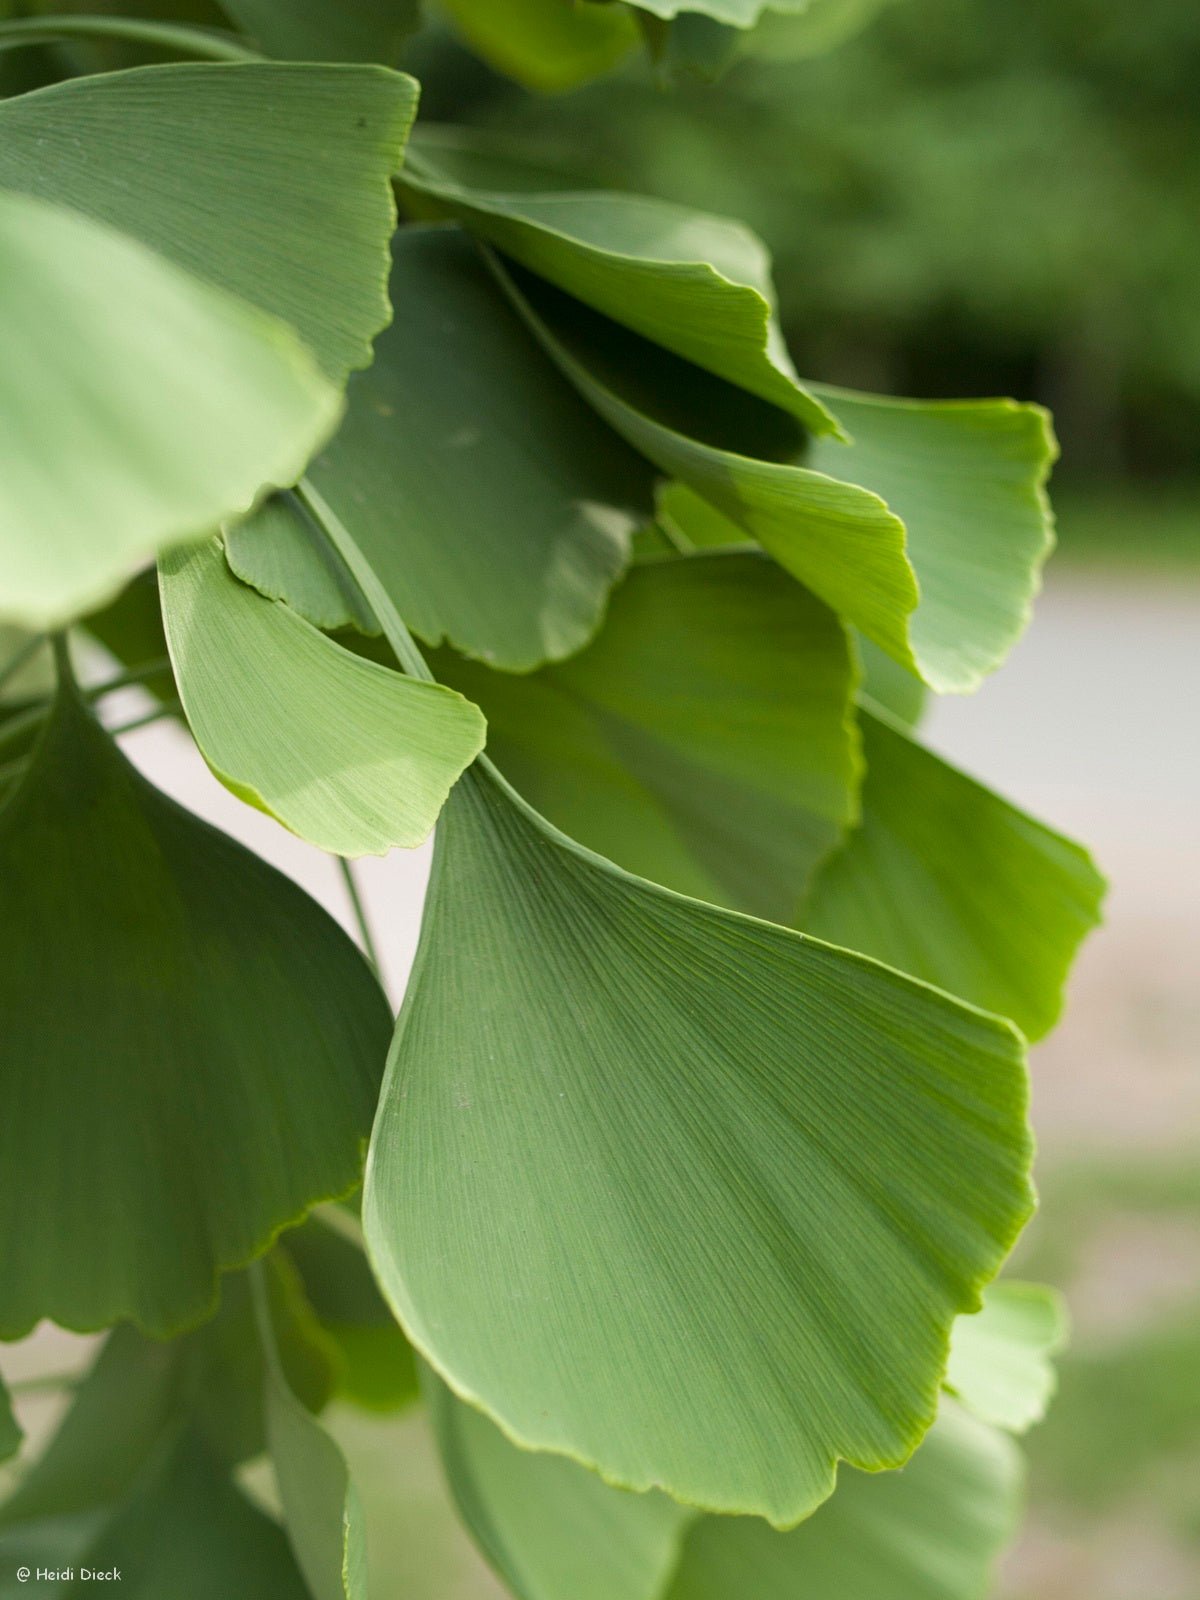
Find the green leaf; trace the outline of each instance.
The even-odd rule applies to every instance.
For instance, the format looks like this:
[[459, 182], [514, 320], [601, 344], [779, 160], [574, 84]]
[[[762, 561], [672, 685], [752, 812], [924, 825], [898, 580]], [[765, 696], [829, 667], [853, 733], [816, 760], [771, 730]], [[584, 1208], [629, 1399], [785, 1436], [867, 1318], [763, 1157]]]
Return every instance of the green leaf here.
[[281, 1364], [266, 1303], [260, 1283], [258, 1303], [260, 1329], [265, 1355], [264, 1403], [268, 1444], [284, 1511], [289, 1541], [313, 1600], [367, 1600], [367, 1558], [362, 1511], [340, 1449], [293, 1393]]
[[517, 1449], [485, 1415], [461, 1401], [426, 1367], [422, 1376], [445, 1474], [462, 1518], [491, 1565], [519, 1600], [658, 1600], [678, 1560], [683, 1532], [694, 1513], [657, 1492], [634, 1496], [609, 1487], [600, 1477], [562, 1456]]
[[404, 194], [419, 213], [451, 217], [519, 263], [567, 293], [646, 338], [790, 412], [815, 433], [837, 431], [836, 419], [796, 379], [776, 315], [769, 257], [763, 243], [740, 223], [643, 196], [599, 191], [575, 193], [489, 191], [489, 160], [476, 161], [464, 140], [425, 130], [416, 136], [402, 182]]
[[841, 852], [822, 867], [799, 922], [806, 932], [865, 953], [1014, 1020], [1031, 1039], [1040, 1037], [1052, 1028], [1061, 1010], [1064, 985], [1078, 946], [1099, 920], [1104, 883], [1085, 851], [931, 754], [885, 716], [863, 710], [860, 718], [867, 769], [862, 795], [863, 821]]
[[[83, 216], [0, 189], [0, 282], [4, 283], [0, 341], [0, 548], [5, 572], [0, 614], [36, 628], [58, 623], [108, 598], [146, 557], [224, 517], [247, 510], [264, 485], [293, 479], [338, 420], [341, 399], [286, 327]], [[5, 101], [0, 104], [0, 184], [5, 166]]]
[[414, 1344], [459, 1395], [484, 1407], [519, 1444], [568, 1454], [631, 1489], [658, 1487], [708, 1509], [756, 1511], [783, 1525], [803, 1517], [831, 1492], [838, 1456], [868, 1468], [899, 1464], [916, 1446], [933, 1415], [952, 1320], [993, 1276], [1031, 1208], [1025, 1074], [1019, 1039], [1008, 1026], [863, 958], [641, 882], [580, 848], [533, 814], [487, 766], [464, 777], [442, 817], [420, 948], [395, 1038], [368, 1165], [363, 1218], [376, 1275]]
[[570, 4], [560, 0], [442, 0], [441, 9], [448, 14], [467, 45], [491, 66], [530, 89], [550, 93], [566, 91], [610, 69], [635, 44], [637, 35], [624, 8], [616, 5]]
[[216, 541], [165, 557], [159, 567], [164, 619], [175, 673], [186, 715], [204, 757], [225, 786], [318, 847], [346, 857], [387, 853], [393, 846], [416, 847], [428, 836], [453, 784], [483, 747], [486, 726], [478, 710], [451, 689], [410, 678], [347, 651], [284, 606], [264, 599], [232, 577]]
[[[967, 403], [959, 407], [837, 399], [857, 441], [853, 446], [814, 440], [806, 465], [799, 465], [804, 440], [781, 427], [782, 414], [625, 331], [519, 269], [509, 272], [492, 256], [493, 270], [547, 352], [605, 421], [667, 474], [680, 480], [759, 542], [791, 573], [933, 688], [962, 692], [1000, 662], [1028, 618], [1028, 606], [1050, 538], [1042, 483], [1052, 452], [1043, 412], [1008, 402]], [[910, 450], [927, 476], [917, 488], [899, 451]], [[914, 520], [910, 530], [876, 490], [887, 491]], [[830, 465], [863, 478], [862, 485], [829, 476]]]
[[1047, 414], [1041, 407], [1004, 400], [937, 402], [888, 400], [813, 386], [845, 425], [853, 442], [814, 440], [809, 466], [862, 485], [881, 496], [906, 525], [908, 554], [922, 595], [910, 625], [911, 648], [932, 687], [958, 691], [972, 688], [1002, 661], [1027, 627], [1042, 565], [1053, 547], [1053, 526], [1045, 485], [1057, 449]]
[[649, 506], [651, 475], [646, 465], [600, 424], [531, 342], [463, 235], [451, 229], [409, 227], [397, 234], [392, 289], [397, 319], [378, 345], [374, 367], [351, 384], [348, 421], [310, 475], [322, 495], [351, 533], [409, 626], [431, 644], [446, 639], [459, 649], [508, 670], [526, 670], [581, 649], [600, 624], [608, 591], [628, 562], [631, 534]]
[[865, 701], [880, 708], [902, 726], [911, 731], [919, 724], [928, 701], [928, 690], [923, 682], [903, 667], [871, 640], [859, 635], [855, 640], [860, 654], [863, 674], [861, 694]]
[[175, 64], [79, 78], [0, 102], [0, 186], [58, 202], [126, 233], [193, 274], [292, 324], [327, 374], [338, 382], [370, 360], [371, 342], [389, 320], [387, 293], [388, 243], [396, 222], [390, 179], [400, 164], [419, 89], [412, 79], [379, 67], [275, 64]]
[[412, 1349], [379, 1291], [369, 1266], [356, 1223], [337, 1210], [316, 1212], [303, 1227], [288, 1233], [285, 1250], [300, 1272], [306, 1293], [326, 1335], [332, 1340], [340, 1355], [339, 1392], [343, 1397], [367, 1409], [380, 1412], [394, 1411], [417, 1398], [417, 1374]]
[[0, 1012], [6, 1019], [0, 1054], [0, 1233], [9, 1243], [0, 1296], [0, 1338], [19, 1338], [43, 1316], [84, 1331], [127, 1317], [154, 1335], [166, 1335], [202, 1318], [215, 1304], [216, 1274], [259, 1256], [279, 1229], [356, 1182], [390, 1024], [387, 1004], [366, 964], [343, 931], [290, 881], [162, 796], [129, 765], [67, 682], [25, 782], [0, 813]]
[[143, 680], [143, 687], [160, 698], [167, 698], [175, 694], [161, 612], [158, 583], [155, 568], [148, 568], [139, 573], [103, 610], [88, 615], [81, 624], [124, 668], [134, 669], [156, 661], [164, 662], [162, 672]]
[[978, 1313], [959, 1318], [954, 1325], [945, 1385], [982, 1420], [1021, 1434], [1043, 1419], [1057, 1384], [1053, 1358], [1067, 1342], [1067, 1312], [1060, 1294], [1043, 1286], [1006, 1280], [991, 1286]]
[[360, 61], [393, 64], [397, 61], [405, 39], [420, 25], [421, 0], [337, 0], [336, 5], [327, 0], [220, 0], [224, 9], [270, 56], [308, 61]]
[[[763, 11], [774, 0], [629, 0], [630, 4], [659, 18], [672, 19], [683, 13], [696, 13], [741, 28], [749, 28], [757, 23]], [[789, 7], [789, 0], [780, 0], [779, 9]]]
[[286, 493], [269, 498], [250, 517], [225, 529], [224, 536], [225, 558], [235, 575], [267, 598], [282, 601], [316, 627], [329, 632], [350, 626], [371, 637], [380, 634], [380, 625], [355, 582], [295, 494]]
[[515, 678], [438, 655], [435, 674], [480, 702], [489, 718], [489, 746], [497, 762], [532, 805], [574, 838], [620, 865], [686, 894], [784, 922], [794, 921], [810, 874], [857, 818], [858, 740], [852, 717], [855, 676], [844, 631], [831, 613], [758, 552], [650, 562], [637, 566], [614, 594], [603, 631], [583, 653], [529, 677]]
[[748, 539], [741, 528], [708, 502], [681, 483], [669, 482], [661, 485], [656, 496], [657, 523], [666, 533], [670, 543], [676, 550], [731, 549], [754, 550], [755, 542]]
[[776, 4], [764, 13], [755, 27], [743, 37], [743, 48], [747, 53], [768, 59], [791, 62], [809, 58], [835, 48], [866, 26], [890, 0], [798, 0], [785, 15], [783, 5]]
[[1014, 1532], [1020, 1511], [1022, 1464], [1012, 1441], [944, 1402], [937, 1422], [905, 1470], [872, 1475], [844, 1472], [832, 1501], [792, 1532], [780, 1533], [753, 1519], [703, 1518], [689, 1531], [677, 1577], [667, 1592], [667, 1600], [827, 1600], [977, 1600], [986, 1591], [995, 1559]]
[[5, 1461], [20, 1449], [23, 1433], [13, 1413], [10, 1398], [1, 1376], [0, 1378], [0, 1462]]
[[[138, 1600], [228, 1600], [235, 1596], [270, 1596], [270, 1600], [311, 1600], [280, 1528], [236, 1490], [197, 1436], [185, 1432], [156, 1473], [129, 1501], [83, 1554], [80, 1563], [94, 1570], [119, 1569], [121, 1595]], [[96, 1583], [81, 1574], [60, 1591], [63, 1600], [94, 1596]]]

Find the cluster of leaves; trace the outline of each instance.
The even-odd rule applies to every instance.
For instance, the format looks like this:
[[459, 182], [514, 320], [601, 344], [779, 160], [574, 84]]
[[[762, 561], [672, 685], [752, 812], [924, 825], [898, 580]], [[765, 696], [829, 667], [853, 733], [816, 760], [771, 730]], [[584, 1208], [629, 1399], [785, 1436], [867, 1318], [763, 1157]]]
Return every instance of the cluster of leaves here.
[[[1047, 419], [1011, 402], [892, 402], [799, 381], [783, 347], [765, 251], [740, 225], [622, 193], [557, 193], [452, 128], [411, 129], [418, 85], [388, 65], [412, 7], [227, 2], [261, 47], [175, 19], [31, 18], [0, 23], [0, 44], [127, 38], [214, 60], [83, 73], [0, 101], [0, 617], [20, 634], [1, 686], [0, 927], [0, 1338], [20, 1339], [41, 1320], [111, 1333], [53, 1443], [0, 1513], [6, 1548], [121, 1566], [143, 1595], [365, 1595], [362, 1523], [343, 1462], [315, 1415], [335, 1389], [370, 1407], [425, 1395], [464, 1520], [521, 1600], [714, 1600], [753, 1588], [762, 1596], [974, 1595], [1012, 1520], [1019, 1472], [1010, 1440], [1044, 1406], [1058, 1312], [1043, 1292], [990, 1284], [1032, 1208], [1024, 1041], [1053, 1025], [1071, 958], [1097, 914], [1101, 883], [1084, 852], [939, 760], [912, 732], [925, 690], [970, 691], [1021, 634], [1049, 544]], [[150, 687], [232, 792], [343, 860], [418, 844], [440, 823], [420, 948], [396, 1030], [371, 966], [325, 913], [269, 867], [153, 789], [96, 713], [112, 687]], [[538, 5], [454, 3], [468, 37], [504, 19], [508, 44], [526, 50]], [[80, 687], [65, 629], [99, 639], [124, 667], [114, 680]], [[244, 1496], [235, 1469], [268, 1450], [286, 1530]], [[54, 692], [29, 684], [42, 630], [53, 629]], [[708, 22], [751, 23], [762, 7], [713, 0]], [[552, 14], [586, 29], [628, 26], [608, 10]]]

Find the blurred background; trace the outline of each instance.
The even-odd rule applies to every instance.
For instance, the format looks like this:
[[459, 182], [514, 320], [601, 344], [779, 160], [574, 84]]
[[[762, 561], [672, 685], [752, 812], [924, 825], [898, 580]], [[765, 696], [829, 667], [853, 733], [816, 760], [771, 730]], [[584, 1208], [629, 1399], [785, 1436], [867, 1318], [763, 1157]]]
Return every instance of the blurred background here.
[[[1112, 882], [1107, 925], [1084, 951], [1064, 1025], [1033, 1058], [1043, 1204], [1014, 1268], [1062, 1286], [1075, 1329], [1051, 1419], [1032, 1435], [1029, 1523], [999, 1578], [1003, 1600], [1194, 1600], [1200, 1593], [1200, 719], [1194, 686], [1200, 652], [1200, 7], [1182, 0], [890, 0], [866, 28], [826, 56], [740, 61], [716, 88], [690, 81], [665, 89], [643, 61], [563, 98], [536, 98], [491, 74], [438, 27], [415, 43], [411, 64], [425, 82], [424, 117], [484, 125], [510, 149], [574, 183], [637, 189], [745, 218], [773, 248], [783, 316], [799, 371], [827, 381], [904, 395], [1015, 394], [1053, 407], [1065, 455], [1053, 485], [1062, 539], [1029, 637], [977, 697], [933, 705], [925, 734], [944, 754], [1092, 847]], [[502, 1593], [454, 1525], [419, 1418], [381, 1426], [345, 1415], [338, 1422], [371, 1512], [374, 1556], [397, 1592], [437, 1600], [487, 1600]], [[130, 736], [128, 749], [160, 783], [301, 880], [351, 925], [335, 868], [221, 790], [179, 733], [161, 724]], [[423, 852], [371, 865], [366, 894], [398, 996], [414, 945], [427, 859]], [[63, 1337], [25, 1349], [28, 1375], [81, 1360], [84, 1342]], [[45, 1428], [63, 1400], [38, 1391], [36, 1379], [20, 1398], [25, 1422]], [[138, 710], [137, 691], [113, 715]]]

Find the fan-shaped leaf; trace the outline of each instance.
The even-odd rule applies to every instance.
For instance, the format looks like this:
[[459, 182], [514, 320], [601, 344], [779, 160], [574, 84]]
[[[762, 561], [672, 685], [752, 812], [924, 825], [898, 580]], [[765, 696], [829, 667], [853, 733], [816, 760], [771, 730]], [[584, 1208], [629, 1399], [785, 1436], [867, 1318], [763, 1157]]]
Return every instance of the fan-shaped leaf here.
[[1086, 852], [925, 750], [881, 712], [860, 715], [867, 769], [863, 792], [863, 821], [842, 850], [821, 868], [799, 923], [807, 932], [866, 953], [1016, 1021], [1029, 1038], [1040, 1037], [1053, 1026], [1061, 1009], [1063, 986], [1079, 945], [1097, 923], [1105, 885]]
[[394, 846], [415, 847], [427, 837], [452, 785], [483, 747], [485, 724], [477, 709], [452, 690], [404, 676], [343, 649], [283, 605], [263, 599], [231, 576], [215, 540], [203, 546], [163, 558], [160, 569], [164, 619], [180, 696], [201, 752], [226, 785], [320, 848], [345, 856], [384, 854]]
[[258, 1303], [260, 1328], [266, 1361], [264, 1404], [268, 1443], [286, 1519], [287, 1534], [312, 1600], [366, 1600], [367, 1584], [365, 1533], [361, 1509], [340, 1449], [293, 1392], [281, 1365], [264, 1295], [260, 1291]]
[[[1041, 485], [1050, 456], [1050, 442], [1041, 410], [996, 401], [955, 409], [894, 404], [906, 430], [928, 449], [924, 469], [937, 473], [932, 441], [944, 443], [948, 461], [933, 492], [914, 495], [909, 484], [903, 504], [929, 524], [910, 539], [905, 524], [873, 488], [902, 487], [902, 471], [892, 459], [885, 474], [871, 403], [846, 417], [867, 417], [870, 444], [836, 446], [847, 471], [861, 468], [866, 488], [800, 463], [804, 446], [798, 432], [789, 436], [782, 413], [638, 338], [519, 269], [506, 270], [493, 255], [492, 268], [546, 350], [606, 422], [665, 472], [683, 482], [767, 548], [779, 562], [903, 664], [939, 690], [969, 690], [1001, 660], [1023, 625], [1049, 537]], [[818, 439], [808, 460], [828, 465], [832, 447]], [[929, 576], [928, 596], [918, 586]]]
[[318, 490], [352, 534], [407, 623], [431, 644], [446, 638], [461, 650], [509, 670], [525, 670], [579, 650], [599, 625], [609, 589], [627, 563], [632, 531], [650, 504], [650, 469], [599, 422], [531, 342], [463, 235], [452, 229], [412, 227], [397, 235], [392, 290], [398, 317], [378, 346], [374, 367], [351, 384], [348, 421], [311, 473]]
[[517, 1449], [485, 1415], [462, 1402], [426, 1367], [423, 1380], [446, 1476], [462, 1517], [489, 1562], [519, 1600], [658, 1600], [678, 1560], [684, 1527], [695, 1514], [656, 1491], [637, 1496], [612, 1488], [594, 1473], [562, 1456]]
[[[61, 621], [109, 597], [136, 566], [161, 548], [192, 536], [222, 517], [246, 511], [264, 485], [293, 479], [336, 423], [341, 401], [286, 326], [192, 277], [128, 239], [75, 213], [0, 189], [0, 550], [3, 557], [0, 614], [38, 627]], [[0, 168], [4, 167], [4, 107], [0, 104]]]
[[678, 1573], [666, 1600], [833, 1600], [976, 1600], [985, 1592], [993, 1562], [1014, 1531], [1019, 1514], [1022, 1464], [1012, 1441], [944, 1402], [938, 1420], [918, 1452], [902, 1471], [871, 1475], [843, 1472], [833, 1499], [809, 1520], [791, 1532], [780, 1533], [753, 1519], [702, 1518], [689, 1531]]
[[308, 61], [360, 61], [393, 64], [398, 58], [405, 38], [419, 26], [421, 0], [336, 0], [336, 5], [327, 0], [220, 0], [225, 10], [270, 56]]
[[0, 102], [0, 186], [59, 202], [131, 236], [199, 277], [292, 324], [328, 374], [338, 381], [370, 360], [370, 342], [390, 319], [387, 296], [388, 242], [396, 222], [389, 179], [398, 168], [418, 95], [414, 80], [378, 67], [274, 64], [175, 64], [79, 78]]
[[216, 1273], [256, 1257], [281, 1227], [354, 1184], [373, 1108], [389, 1022], [386, 1002], [356, 948], [336, 924], [288, 880], [163, 797], [126, 762], [67, 683], [25, 782], [0, 813], [0, 1015], [0, 1078], [5, 1114], [0, 1126], [0, 1337], [19, 1337], [43, 1316], [83, 1330], [127, 1317], [161, 1335], [200, 1319], [214, 1303]]
[[398, 1028], [369, 1160], [364, 1219], [376, 1275], [414, 1343], [458, 1393], [481, 1404], [522, 1444], [568, 1453], [629, 1488], [659, 1487], [710, 1509], [759, 1511], [780, 1524], [804, 1517], [831, 1491], [836, 1457], [874, 1468], [903, 1461], [929, 1425], [953, 1314], [976, 1303], [1030, 1209], [1024, 1078], [1019, 1040], [1007, 1026], [864, 959], [631, 878], [550, 829], [493, 776], [475, 769], [459, 784], [443, 816], [420, 951]]
[[616, 5], [568, 5], [559, 0], [442, 0], [442, 9], [448, 13], [467, 44], [490, 65], [532, 89], [549, 92], [565, 91], [608, 70], [636, 43], [636, 33], [624, 8]]
[[281, 601], [317, 627], [330, 632], [350, 626], [367, 635], [378, 635], [381, 627], [355, 582], [295, 494], [285, 493], [269, 498], [250, 517], [227, 527], [224, 534], [225, 557], [235, 575], [267, 598]]
[[638, 565], [614, 594], [604, 629], [582, 654], [530, 677], [516, 678], [439, 656], [436, 673], [484, 705], [492, 754], [531, 804], [580, 842], [628, 868], [685, 893], [784, 922], [794, 921], [809, 874], [857, 817], [858, 745], [853, 720], [854, 674], [845, 633], [831, 613], [760, 554], [703, 556]]
[[1067, 1331], [1066, 1307], [1057, 1292], [1041, 1286], [1005, 1280], [990, 1287], [981, 1311], [955, 1321], [945, 1385], [982, 1420], [1021, 1434], [1043, 1418], [1056, 1386], [1053, 1358], [1065, 1343]]
[[423, 214], [450, 216], [544, 279], [648, 339], [792, 413], [817, 434], [838, 430], [834, 417], [797, 381], [775, 313], [769, 255], [760, 240], [742, 224], [644, 196], [605, 192], [498, 192], [487, 187], [491, 176], [487, 159], [474, 156], [469, 142], [428, 129], [416, 137], [402, 183], [410, 204]]

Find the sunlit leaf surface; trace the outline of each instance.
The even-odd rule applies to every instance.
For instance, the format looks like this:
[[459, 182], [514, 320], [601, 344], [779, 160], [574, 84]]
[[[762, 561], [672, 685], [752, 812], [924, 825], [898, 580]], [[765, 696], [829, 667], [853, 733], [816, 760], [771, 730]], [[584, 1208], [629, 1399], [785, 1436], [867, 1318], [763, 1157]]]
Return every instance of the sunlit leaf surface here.
[[954, 1325], [946, 1385], [969, 1408], [984, 1420], [1019, 1434], [1043, 1419], [1057, 1383], [1052, 1359], [1065, 1343], [1067, 1328], [1066, 1309], [1061, 1297], [1053, 1290], [1034, 1284], [1004, 1281], [990, 1287], [980, 1313], [960, 1318]]

